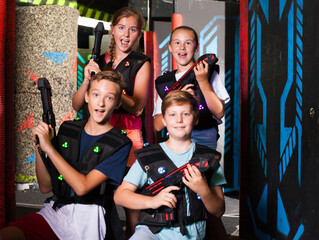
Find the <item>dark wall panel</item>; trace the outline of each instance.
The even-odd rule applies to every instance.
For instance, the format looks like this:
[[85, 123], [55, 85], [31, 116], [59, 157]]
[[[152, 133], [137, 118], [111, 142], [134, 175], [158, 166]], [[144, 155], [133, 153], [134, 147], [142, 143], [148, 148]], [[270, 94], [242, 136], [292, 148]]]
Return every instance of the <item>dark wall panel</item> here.
[[244, 229], [251, 229], [242, 234], [249, 236], [253, 236], [259, 239], [315, 239], [318, 235], [318, 200], [319, 185], [318, 176], [318, 116], [319, 84], [317, 80], [319, 58], [318, 49], [315, 45], [318, 39], [318, 15], [314, 9], [318, 9], [319, 3], [300, 0], [296, 1], [288, 0], [284, 1], [252, 0], [249, 4], [249, 53], [250, 135], [250, 148], [249, 159], [245, 160], [245, 174], [243, 183], [247, 190], [247, 196], [243, 196], [246, 208], [240, 210], [249, 212], [247, 221], [242, 222]]

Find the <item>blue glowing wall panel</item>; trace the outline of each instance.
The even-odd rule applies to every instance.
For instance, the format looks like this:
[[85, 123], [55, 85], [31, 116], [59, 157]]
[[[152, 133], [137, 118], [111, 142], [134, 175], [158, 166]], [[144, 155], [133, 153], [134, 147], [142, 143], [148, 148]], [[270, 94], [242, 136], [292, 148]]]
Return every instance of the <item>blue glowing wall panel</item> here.
[[318, 66], [319, 53], [317, 43], [319, 30], [315, 26], [318, 21], [318, 15], [315, 11], [319, 6], [318, 2], [311, 3], [301, 0], [249, 0], [249, 56], [250, 130], [250, 156], [245, 165], [247, 174], [243, 183], [246, 188], [247, 196], [244, 197], [250, 218], [246, 223], [252, 228], [245, 234], [260, 239], [316, 239], [318, 235], [318, 218], [319, 213], [318, 194], [319, 190], [318, 143], [318, 103], [319, 99]]

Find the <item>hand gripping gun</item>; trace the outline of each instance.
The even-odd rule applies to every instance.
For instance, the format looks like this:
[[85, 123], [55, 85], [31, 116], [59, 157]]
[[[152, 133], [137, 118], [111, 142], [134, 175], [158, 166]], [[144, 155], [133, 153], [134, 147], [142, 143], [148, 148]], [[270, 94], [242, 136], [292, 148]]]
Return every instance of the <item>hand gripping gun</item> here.
[[[52, 97], [51, 87], [49, 81], [45, 78], [39, 78], [38, 81], [38, 90], [40, 90], [41, 94], [41, 98], [43, 109], [43, 111], [42, 120], [49, 125], [51, 125], [54, 131], [54, 138], [56, 135], [55, 127], [56, 125], [55, 116], [53, 112], [52, 103], [51, 97]], [[42, 150], [39, 146], [38, 151], [41, 158], [47, 170], [51, 177], [58, 178], [59, 174], [55, 168], [51, 161]], [[37, 145], [39, 142], [38, 137], [37, 139]], [[52, 181], [53, 185], [55, 181]]]
[[209, 170], [213, 170], [216, 168], [219, 161], [221, 157], [220, 153], [214, 150], [215, 154], [210, 154], [210, 158], [209, 159], [200, 157], [193, 157], [190, 162], [184, 165], [168, 174], [164, 177], [158, 180], [152, 184], [144, 188], [140, 193], [147, 196], [153, 196], [157, 195], [160, 191], [167, 187], [172, 186], [179, 186], [182, 181], [182, 177], [185, 175], [184, 170], [187, 169], [187, 164], [193, 165], [197, 167], [199, 171], [203, 173]]
[[192, 67], [172, 86], [170, 87], [166, 86], [165, 81], [162, 80], [165, 78], [165, 74], [162, 76], [156, 79], [156, 89], [161, 98], [163, 99], [169, 92], [177, 90], [181, 90], [186, 84], [196, 84], [196, 79], [195, 74], [193, 69], [194, 69], [199, 62], [204, 60], [208, 63], [210, 68], [216, 65], [218, 59], [215, 54], [205, 54], [200, 57]]

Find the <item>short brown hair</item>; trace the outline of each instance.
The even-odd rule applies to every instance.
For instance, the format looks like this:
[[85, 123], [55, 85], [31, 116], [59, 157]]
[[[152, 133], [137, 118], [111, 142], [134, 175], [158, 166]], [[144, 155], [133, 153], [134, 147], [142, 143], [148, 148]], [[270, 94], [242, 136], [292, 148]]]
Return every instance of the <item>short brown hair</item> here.
[[93, 81], [107, 80], [115, 83], [118, 84], [119, 88], [120, 92], [119, 90], [118, 98], [122, 97], [121, 96], [121, 94], [125, 86], [122, 75], [119, 73], [113, 72], [115, 71], [105, 70], [107, 71], [102, 71], [92, 76], [88, 86], [87, 91], [89, 92], [90, 89]]
[[187, 103], [190, 104], [191, 108], [192, 111], [194, 115], [194, 119], [198, 119], [199, 115], [199, 104], [197, 99], [192, 95], [188, 92], [183, 90], [179, 90], [177, 91], [173, 91], [167, 94], [163, 99], [162, 105], [161, 108], [163, 116], [164, 116], [167, 109], [169, 107], [172, 105], [179, 105]]

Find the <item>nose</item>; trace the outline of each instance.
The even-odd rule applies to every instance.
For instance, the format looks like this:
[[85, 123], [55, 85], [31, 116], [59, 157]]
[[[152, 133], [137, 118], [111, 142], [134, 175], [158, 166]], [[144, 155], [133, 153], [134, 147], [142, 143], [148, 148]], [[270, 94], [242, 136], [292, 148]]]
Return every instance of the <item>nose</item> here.
[[181, 49], [185, 49], [185, 44], [181, 44], [180, 47]]
[[125, 36], [129, 36], [129, 28], [125, 28], [124, 33]]
[[102, 106], [100, 107], [104, 106], [104, 99], [103, 98], [99, 98], [98, 102], [98, 106]]
[[178, 123], [182, 123], [183, 120], [181, 115], [177, 115], [176, 122]]

